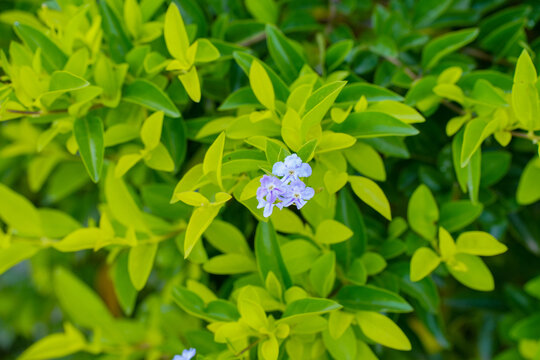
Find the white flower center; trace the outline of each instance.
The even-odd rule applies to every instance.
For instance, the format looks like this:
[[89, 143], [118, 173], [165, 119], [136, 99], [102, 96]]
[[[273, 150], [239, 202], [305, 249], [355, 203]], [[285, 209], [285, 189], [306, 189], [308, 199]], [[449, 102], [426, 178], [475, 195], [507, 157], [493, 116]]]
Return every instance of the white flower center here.
[[289, 170], [289, 174], [292, 175], [294, 175], [295, 171], [293, 170]]
[[298, 193], [294, 193], [293, 197], [294, 196], [296, 198], [300, 198], [300, 194]]
[[268, 188], [268, 190], [273, 190], [274, 186], [275, 185], [269, 185]]

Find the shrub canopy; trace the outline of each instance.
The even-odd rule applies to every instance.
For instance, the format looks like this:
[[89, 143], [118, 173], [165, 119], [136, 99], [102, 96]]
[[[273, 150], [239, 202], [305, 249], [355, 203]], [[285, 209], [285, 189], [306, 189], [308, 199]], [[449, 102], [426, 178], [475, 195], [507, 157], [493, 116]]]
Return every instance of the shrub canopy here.
[[196, 359], [494, 359], [499, 360], [540, 359], [540, 147], [540, 112], [537, 68], [539, 3], [477, 0], [306, 1], [246, 0], [52, 0], [38, 4], [18, 0], [0, 13], [0, 239], [0, 357], [4, 359], [172, 359], [189, 359], [196, 349]]

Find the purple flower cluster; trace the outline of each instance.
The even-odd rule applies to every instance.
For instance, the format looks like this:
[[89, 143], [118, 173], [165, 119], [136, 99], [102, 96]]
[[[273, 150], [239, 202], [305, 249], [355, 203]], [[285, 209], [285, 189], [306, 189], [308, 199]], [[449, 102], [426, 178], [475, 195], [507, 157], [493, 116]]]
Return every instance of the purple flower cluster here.
[[[286, 157], [283, 162], [276, 162], [273, 166], [272, 173], [277, 176], [265, 175], [260, 179], [261, 185], [257, 190], [258, 208], [264, 208], [263, 217], [269, 217], [272, 213], [274, 205], [280, 209], [287, 207], [293, 204], [299, 209], [304, 206], [307, 200], [311, 199], [314, 195], [314, 189], [310, 187], [306, 187], [305, 183], [299, 178], [304, 177], [309, 177], [312, 172], [311, 168], [307, 163], [303, 163], [300, 157], [295, 154]], [[282, 177], [278, 179], [276, 176]]]

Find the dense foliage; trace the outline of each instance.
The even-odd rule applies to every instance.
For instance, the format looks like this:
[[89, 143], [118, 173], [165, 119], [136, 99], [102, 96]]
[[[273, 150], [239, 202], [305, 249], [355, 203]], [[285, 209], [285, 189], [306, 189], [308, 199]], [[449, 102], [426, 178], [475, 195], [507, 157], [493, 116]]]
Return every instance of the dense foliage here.
[[0, 359], [153, 359], [189, 358], [196, 348], [196, 359], [494, 359], [499, 360], [540, 359], [540, 116], [538, 66], [540, 5], [537, 1], [473, 0], [307, 1], [299, 0], [52, 0], [42, 2], [0, 3], [0, 77]]

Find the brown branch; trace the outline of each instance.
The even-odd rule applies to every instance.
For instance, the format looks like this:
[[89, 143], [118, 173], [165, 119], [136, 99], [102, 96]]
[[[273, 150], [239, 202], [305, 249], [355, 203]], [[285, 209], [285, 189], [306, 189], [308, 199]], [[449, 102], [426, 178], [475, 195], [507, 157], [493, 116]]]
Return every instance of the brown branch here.
[[531, 133], [523, 133], [515, 131], [511, 131], [512, 136], [526, 139], [530, 140], [536, 143], [536, 142], [540, 141], [540, 136], [537, 136]]
[[[31, 116], [39, 116], [49, 114], [54, 114], [67, 113], [69, 109], [55, 109], [46, 111], [40, 110], [33, 111], [29, 110], [28, 110], [6, 109], [5, 111], [10, 113], [26, 115]], [[98, 109], [104, 107], [104, 105], [102, 104], [95, 104], [89, 109], [91, 110]]]
[[466, 47], [461, 51], [465, 54], [473, 57], [480, 60], [506, 66], [510, 66], [512, 67], [515, 65], [505, 59], [498, 59], [486, 52], [479, 49], [468, 47]]
[[244, 353], [250, 350], [254, 347], [260, 342], [264, 339], [262, 338], [260, 338], [254, 342], [250, 344], [245, 348], [242, 350], [237, 354], [234, 355], [237, 357], [238, 357]]
[[265, 32], [261, 32], [250, 37], [243, 41], [238, 43], [238, 45], [246, 47], [248, 47], [257, 43], [265, 39], [266, 39], [266, 34]]

